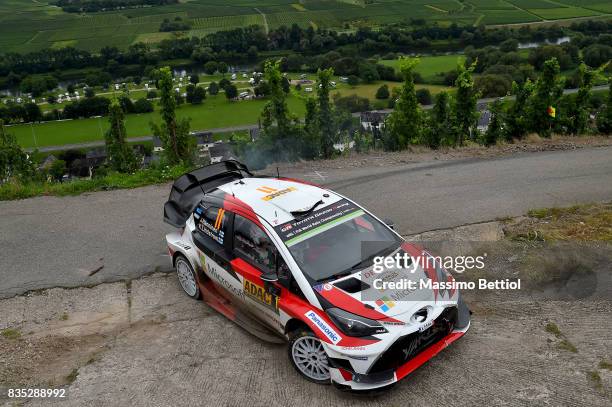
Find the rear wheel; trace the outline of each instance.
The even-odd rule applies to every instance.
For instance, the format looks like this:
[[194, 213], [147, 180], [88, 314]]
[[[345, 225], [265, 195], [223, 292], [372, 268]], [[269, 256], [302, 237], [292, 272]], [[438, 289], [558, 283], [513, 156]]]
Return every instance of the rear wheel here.
[[322, 343], [311, 331], [305, 329], [301, 329], [291, 333], [288, 349], [288, 356], [293, 365], [298, 372], [307, 379], [313, 382], [321, 384], [330, 384], [330, 375], [328, 358]]
[[175, 264], [178, 279], [181, 286], [185, 293], [190, 297], [194, 299], [201, 299], [201, 293], [199, 288], [197, 284], [195, 273], [190, 263], [184, 255], [178, 255]]

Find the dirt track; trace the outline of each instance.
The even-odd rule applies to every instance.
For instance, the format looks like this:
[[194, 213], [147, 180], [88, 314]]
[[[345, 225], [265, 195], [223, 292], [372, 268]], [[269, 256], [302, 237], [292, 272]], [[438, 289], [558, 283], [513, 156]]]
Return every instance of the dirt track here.
[[[592, 264], [597, 280], [596, 289], [580, 300], [563, 299], [555, 301], [536, 299], [527, 290], [505, 294], [466, 292], [466, 298], [474, 312], [472, 326], [468, 334], [387, 393], [367, 396], [342, 393], [329, 386], [324, 387], [304, 381], [289, 364], [284, 346], [267, 344], [255, 338], [202, 303], [191, 300], [182, 294], [174, 275], [159, 274], [126, 282], [102, 284], [92, 288], [52, 289], [0, 301], [0, 329], [11, 327], [21, 332], [21, 339], [0, 338], [0, 385], [21, 386], [67, 386], [68, 398], [62, 401], [34, 400], [27, 403], [32, 406], [54, 404], [71, 406], [126, 405], [150, 406], [183, 405], [231, 406], [309, 405], [313, 406], [348, 405], [392, 406], [399, 405], [455, 406], [492, 405], [564, 405], [608, 406], [611, 400], [612, 371], [597, 366], [603, 361], [610, 361], [612, 345], [609, 264], [610, 257]], [[493, 268], [497, 272], [515, 274], [508, 257], [514, 253], [502, 244]], [[466, 234], [472, 237], [475, 232], [494, 238], [499, 225], [495, 223], [476, 226]], [[561, 330], [556, 334], [545, 329], [550, 322]], [[461, 235], [460, 231], [442, 232], [445, 238]], [[600, 377], [601, 383], [595, 381], [593, 371]], [[569, 349], [567, 343], [575, 346], [577, 353]], [[434, 240], [442, 235], [428, 235]]]

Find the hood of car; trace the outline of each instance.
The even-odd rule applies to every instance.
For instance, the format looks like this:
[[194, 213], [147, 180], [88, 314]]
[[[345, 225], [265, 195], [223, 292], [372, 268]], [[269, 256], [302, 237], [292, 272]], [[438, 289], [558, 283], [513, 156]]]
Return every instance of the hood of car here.
[[453, 301], [456, 297], [456, 290], [447, 289], [443, 290], [437, 289], [436, 285], [440, 282], [452, 281], [452, 277], [440, 268], [416, 266], [410, 269], [402, 268], [389, 268], [380, 273], [376, 273], [373, 266], [348, 276], [323, 284], [315, 285], [314, 289], [333, 306], [367, 318], [379, 320], [387, 318], [395, 318], [405, 314], [409, 317], [425, 303], [432, 304], [443, 301]]

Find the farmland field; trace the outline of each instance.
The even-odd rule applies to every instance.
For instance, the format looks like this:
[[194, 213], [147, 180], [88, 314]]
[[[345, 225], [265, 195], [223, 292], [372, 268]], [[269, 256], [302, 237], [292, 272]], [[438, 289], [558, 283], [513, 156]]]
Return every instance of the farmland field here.
[[[461, 24], [504, 24], [600, 15], [612, 12], [612, 5], [602, 0], [583, 1], [573, 0], [477, 0], [468, 1], [448, 0], [378, 0], [368, 3], [357, 0], [191, 0], [169, 5], [117, 10], [93, 13], [66, 13], [56, 6], [51, 5], [51, 0], [0, 0], [0, 54], [7, 52], [26, 52], [50, 47], [57, 48], [69, 46], [95, 51], [105, 46], [116, 46], [123, 49], [136, 42], [154, 43], [173, 35], [202, 36], [212, 32], [255, 24], [263, 25], [265, 17], [270, 28], [294, 24], [323, 28], [354, 28], [365, 25], [375, 26], [379, 24], [406, 21], [417, 17], [444, 25], [454, 22]], [[160, 23], [166, 18], [171, 20], [179, 16], [192, 25], [188, 32], [171, 34], [159, 32]]]
[[[419, 73], [425, 82], [429, 82], [435, 79], [438, 74], [444, 73], [452, 70], [456, 68], [459, 61], [463, 61], [465, 58], [460, 55], [444, 55], [440, 56], [429, 56], [420, 58], [420, 63], [415, 67], [415, 72]], [[399, 63], [399, 60], [381, 60], [380, 63], [397, 68]]]

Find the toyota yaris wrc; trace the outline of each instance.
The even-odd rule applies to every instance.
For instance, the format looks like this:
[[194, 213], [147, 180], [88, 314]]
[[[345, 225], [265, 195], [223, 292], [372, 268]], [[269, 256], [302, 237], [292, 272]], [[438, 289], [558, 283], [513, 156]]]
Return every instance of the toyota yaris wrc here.
[[410, 271], [392, 268], [380, 274], [373, 271], [375, 258], [406, 253], [413, 257], [430, 256], [427, 252], [406, 242], [388, 226], [362, 207], [335, 192], [300, 181], [278, 177], [254, 177], [244, 165], [234, 161], [225, 161], [192, 171], [176, 180], [164, 208], [164, 220], [179, 230], [166, 236], [169, 252], [181, 286], [188, 296], [203, 300], [216, 310], [263, 339], [288, 341], [288, 358], [301, 375], [316, 383], [332, 383], [343, 389], [364, 390], [387, 386], [402, 379], [465, 333], [470, 325], [469, 311], [458, 292], [452, 289], [388, 289], [372, 283], [374, 277], [386, 282], [406, 279], [445, 282], [455, 281], [443, 268], [419, 263]]

